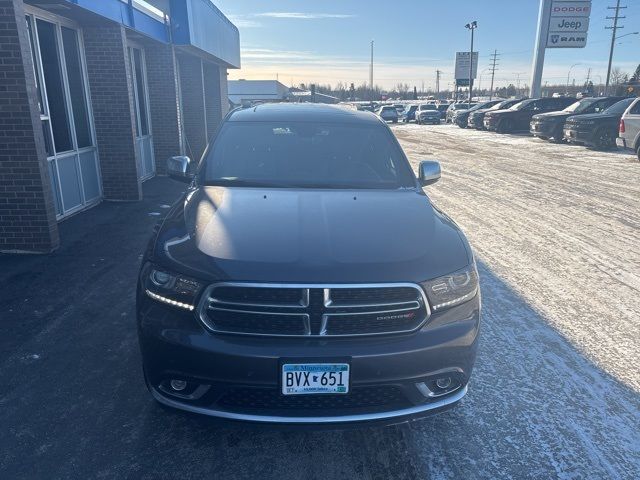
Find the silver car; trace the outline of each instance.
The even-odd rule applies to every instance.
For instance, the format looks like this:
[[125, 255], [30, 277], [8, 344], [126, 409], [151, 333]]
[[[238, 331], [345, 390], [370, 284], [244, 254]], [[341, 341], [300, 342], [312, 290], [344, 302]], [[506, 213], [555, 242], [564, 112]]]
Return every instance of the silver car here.
[[627, 108], [620, 121], [619, 136], [616, 140], [618, 147], [625, 149], [633, 150], [637, 155], [640, 162], [640, 98], [638, 98]]

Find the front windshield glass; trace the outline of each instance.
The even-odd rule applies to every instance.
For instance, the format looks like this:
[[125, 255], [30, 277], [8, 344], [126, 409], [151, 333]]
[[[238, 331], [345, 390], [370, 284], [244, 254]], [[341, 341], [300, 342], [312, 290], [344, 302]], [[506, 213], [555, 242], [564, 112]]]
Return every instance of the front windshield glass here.
[[207, 185], [283, 188], [352, 188], [396, 189], [415, 187], [415, 177], [399, 147], [386, 127], [376, 124], [329, 123], [273, 121], [269, 122], [229, 122], [225, 123], [208, 153], [199, 174], [199, 181]]
[[425, 104], [420, 106], [420, 110], [437, 110], [437, 108], [435, 105], [429, 104]]
[[591, 99], [586, 99], [580, 100], [570, 105], [563, 110], [565, 112], [579, 113], [587, 109], [594, 103], [599, 100], [594, 98], [589, 98]]
[[606, 114], [620, 114], [624, 113], [629, 106], [636, 98], [629, 98], [620, 101], [614, 104], [602, 112]]
[[535, 101], [534, 99], [528, 99], [530, 100], [525, 100], [509, 108], [512, 110], [520, 110], [529, 105]]

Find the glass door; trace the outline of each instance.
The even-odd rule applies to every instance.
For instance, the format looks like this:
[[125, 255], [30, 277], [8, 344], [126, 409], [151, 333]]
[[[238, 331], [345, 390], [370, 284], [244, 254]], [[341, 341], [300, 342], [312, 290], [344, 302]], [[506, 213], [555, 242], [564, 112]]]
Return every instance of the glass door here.
[[26, 15], [26, 21], [35, 73], [41, 122], [55, 202], [57, 217], [61, 218], [98, 202], [102, 196], [98, 159], [89, 101], [81, 39], [77, 29], [66, 23], [62, 24], [54, 19], [37, 13]]
[[136, 46], [129, 46], [129, 54], [133, 84], [134, 102], [136, 118], [136, 151], [137, 155], [139, 178], [143, 180], [153, 177], [155, 174], [155, 163], [150, 118], [148, 95], [148, 88], [145, 64], [144, 50]]

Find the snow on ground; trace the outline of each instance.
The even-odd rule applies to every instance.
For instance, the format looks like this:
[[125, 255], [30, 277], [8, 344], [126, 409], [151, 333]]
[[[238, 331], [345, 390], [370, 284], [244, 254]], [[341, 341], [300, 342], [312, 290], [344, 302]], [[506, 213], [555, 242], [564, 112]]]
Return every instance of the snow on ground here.
[[[440, 182], [426, 189], [435, 204], [460, 224], [474, 248], [481, 268], [484, 303], [484, 330], [472, 389], [460, 413], [474, 425], [459, 424], [459, 418], [447, 417], [448, 434], [470, 435], [470, 444], [482, 445], [482, 464], [492, 457], [495, 466], [510, 464], [497, 459], [507, 456], [514, 459], [512, 466], [532, 468], [529, 475], [568, 478], [640, 478], [640, 165], [634, 156], [618, 152], [599, 152], [577, 146], [553, 144], [529, 137], [465, 130], [449, 125], [428, 126], [403, 125], [392, 128], [415, 168], [421, 159], [438, 159], [444, 172]], [[431, 448], [433, 442], [426, 435], [417, 441]], [[490, 431], [503, 428], [499, 442]], [[479, 460], [469, 454], [468, 469]]]

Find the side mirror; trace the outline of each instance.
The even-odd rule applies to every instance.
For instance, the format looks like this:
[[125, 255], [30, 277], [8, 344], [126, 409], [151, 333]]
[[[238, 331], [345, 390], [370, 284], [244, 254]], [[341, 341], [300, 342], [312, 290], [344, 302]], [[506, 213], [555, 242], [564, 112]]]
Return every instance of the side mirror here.
[[421, 161], [419, 167], [419, 181], [422, 186], [430, 185], [436, 183], [440, 179], [441, 175], [441, 170], [440, 163], [436, 161]]
[[168, 176], [175, 180], [183, 182], [188, 183], [193, 179], [193, 174], [190, 173], [190, 169], [191, 159], [187, 156], [175, 156], [167, 159], [167, 172]]

